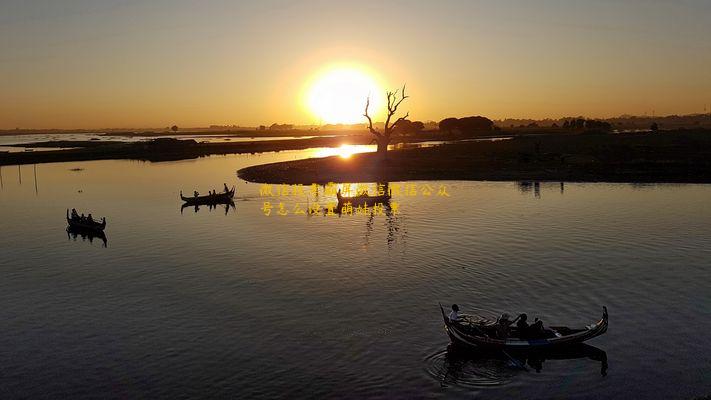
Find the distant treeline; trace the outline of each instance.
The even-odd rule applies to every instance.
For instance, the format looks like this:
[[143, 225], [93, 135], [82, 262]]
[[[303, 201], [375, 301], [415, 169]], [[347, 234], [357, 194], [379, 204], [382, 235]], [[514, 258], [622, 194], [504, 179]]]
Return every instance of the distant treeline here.
[[[693, 128], [704, 127], [711, 127], [711, 114], [692, 114], [690, 115], [648, 116], [637, 116], [623, 115], [618, 117], [593, 120], [592, 121], [608, 122], [613, 130], [623, 130], [642, 129], [646, 130], [655, 124], [661, 129]], [[580, 129], [580, 121], [590, 121], [592, 120], [581, 116], [556, 119], [543, 119], [539, 120], [531, 119], [511, 119], [495, 120], [494, 122], [497, 127], [504, 128], [557, 128]], [[587, 129], [593, 129], [592, 125]], [[598, 127], [594, 129], [599, 129], [602, 127]]]

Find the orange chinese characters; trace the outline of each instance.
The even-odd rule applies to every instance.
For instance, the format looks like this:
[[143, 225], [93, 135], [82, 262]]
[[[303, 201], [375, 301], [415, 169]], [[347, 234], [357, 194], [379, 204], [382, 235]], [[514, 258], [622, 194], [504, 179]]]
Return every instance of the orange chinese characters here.
[[324, 196], [335, 196], [337, 191], [337, 186], [335, 183], [331, 182], [330, 182], [328, 183], [327, 183], [324, 189]]
[[289, 196], [290, 194], [290, 186], [287, 184], [281, 184], [279, 187], [279, 196]]
[[427, 184], [426, 184], [421, 187], [421, 192], [423, 196], [431, 196], [433, 192], [433, 189], [431, 185]]
[[296, 185], [292, 185], [292, 195], [295, 196], [303, 196], [305, 195], [303, 186], [300, 184], [294, 184]]
[[373, 206], [372, 211], [375, 216], [382, 215], [384, 214], [384, 204], [382, 203], [375, 203]]
[[393, 215], [401, 213], [400, 212], [400, 204], [397, 202], [394, 201], [390, 203], [390, 208]]
[[437, 195], [440, 196], [447, 197], [451, 197], [449, 193], [447, 191], [447, 187], [444, 185], [440, 185], [438, 191]]
[[391, 196], [400, 196], [401, 194], [401, 188], [402, 190], [401, 184], [393, 183], [394, 184], [390, 184], [388, 189], [390, 197]]
[[365, 204], [361, 205], [359, 205], [356, 207], [355, 214], [358, 215], [368, 215], [369, 213], [369, 209], [367, 205]]
[[288, 213], [288, 212], [285, 207], [283, 202], [280, 202], [279, 204], [279, 208], [277, 212], [278, 215], [282, 216], [286, 216]]
[[344, 214], [349, 215], [353, 215], [354, 209], [353, 211], [353, 206], [351, 202], [346, 202], [341, 208], [341, 213]]
[[368, 185], [363, 183], [358, 183], [356, 187], [356, 194], [357, 196], [362, 195], [367, 195], [369, 191]]
[[320, 203], [311, 203], [308, 208], [309, 215], [310, 214], [315, 214], [319, 213], [321, 208], [319, 204]]
[[407, 196], [417, 196], [417, 185], [415, 184], [409, 183], [405, 185], [405, 193], [403, 193]]
[[264, 184], [260, 185], [260, 197], [264, 197], [266, 196], [270, 197], [273, 196], [272, 187], [272, 185], [270, 184]]
[[337, 205], [337, 203], [333, 202], [328, 202], [326, 208], [326, 215], [329, 216], [335, 216], [335, 209]]
[[305, 215], [306, 213], [299, 203], [296, 203], [292, 211], [294, 215]]
[[271, 211], [273, 207], [271, 203], [272, 202], [266, 201], [263, 204], [262, 210], [265, 216], [269, 216], [271, 215]]

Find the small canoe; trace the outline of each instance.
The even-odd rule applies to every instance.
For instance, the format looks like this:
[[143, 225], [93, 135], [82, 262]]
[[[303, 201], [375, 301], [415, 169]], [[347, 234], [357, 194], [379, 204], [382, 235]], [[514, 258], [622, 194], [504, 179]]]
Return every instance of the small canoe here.
[[234, 186], [230, 190], [226, 192], [222, 192], [203, 196], [191, 197], [184, 197], [181, 190], [180, 195], [182, 200], [188, 205], [199, 205], [222, 204], [228, 204], [232, 202], [236, 190]]
[[440, 308], [447, 332], [452, 342], [469, 348], [518, 350], [540, 348], [578, 344], [603, 334], [608, 330], [608, 315], [607, 308], [603, 306], [603, 316], [598, 322], [579, 328], [570, 328], [562, 326], [549, 326], [546, 330], [544, 337], [528, 339], [519, 338], [516, 329], [512, 327], [510, 336], [505, 339], [495, 337], [494, 326], [479, 323], [455, 322], [450, 321], [440, 303]]
[[67, 208], [66, 217], [69, 227], [79, 230], [83, 230], [97, 232], [103, 232], [106, 226], [106, 221], [105, 216], [100, 222], [77, 219], [70, 218], [69, 211]]
[[336, 193], [339, 205], [350, 203], [354, 205], [363, 205], [361, 204], [371, 205], [379, 203], [388, 203], [391, 197], [389, 194], [382, 195], [376, 196], [372, 196], [365, 194], [354, 196], [342, 196], [340, 190]]

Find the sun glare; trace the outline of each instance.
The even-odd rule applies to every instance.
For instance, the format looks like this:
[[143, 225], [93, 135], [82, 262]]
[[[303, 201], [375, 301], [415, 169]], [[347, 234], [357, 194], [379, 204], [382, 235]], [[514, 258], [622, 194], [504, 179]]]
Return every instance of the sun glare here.
[[326, 123], [333, 124], [337, 123], [350, 124], [364, 122], [364, 108], [367, 96], [371, 96], [371, 116], [381, 109], [381, 88], [372, 76], [360, 69], [351, 67], [336, 67], [328, 70], [318, 75], [307, 90], [306, 99], [306, 104], [309, 110], [318, 118], [320, 123]]

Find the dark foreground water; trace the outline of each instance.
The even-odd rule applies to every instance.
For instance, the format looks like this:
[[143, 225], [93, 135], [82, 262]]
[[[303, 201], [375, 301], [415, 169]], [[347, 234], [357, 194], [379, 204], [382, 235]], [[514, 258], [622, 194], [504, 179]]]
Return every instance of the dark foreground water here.
[[[108, 161], [38, 165], [18, 167], [2, 167], [0, 200], [0, 398], [291, 398], [472, 398], [620, 398], [685, 399], [711, 394], [710, 332], [711, 328], [711, 185], [531, 184], [473, 182], [410, 182], [421, 188], [432, 185], [434, 194], [396, 197], [400, 213], [374, 216], [277, 215], [279, 198], [260, 198], [260, 185], [239, 181], [234, 172], [245, 165], [306, 156], [314, 152], [288, 152], [276, 154], [218, 157], [167, 163]], [[551, 322], [574, 325], [591, 323], [600, 317], [602, 304], [610, 309], [609, 333], [588, 342], [609, 359], [606, 375], [601, 361], [578, 355], [542, 361], [540, 372], [521, 370], [503, 357], [468, 357], [448, 351], [437, 303], [459, 303], [468, 313], [524, 312]], [[223, 182], [238, 186], [235, 209], [181, 209], [177, 192], [221, 188]], [[64, 210], [71, 207], [108, 218], [107, 244], [66, 235]], [[282, 198], [288, 211], [299, 202], [329, 201], [309, 195]], [[272, 216], [263, 215], [263, 201], [274, 203]], [[451, 197], [435, 195], [443, 183]]]

